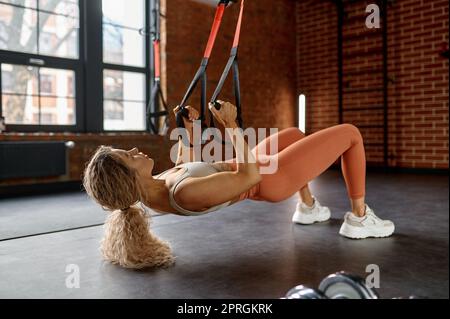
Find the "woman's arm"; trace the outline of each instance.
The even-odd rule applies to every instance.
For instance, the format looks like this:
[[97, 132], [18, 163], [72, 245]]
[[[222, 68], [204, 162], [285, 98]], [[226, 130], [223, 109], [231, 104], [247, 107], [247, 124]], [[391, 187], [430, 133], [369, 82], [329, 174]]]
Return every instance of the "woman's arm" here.
[[249, 178], [246, 174], [235, 172], [220, 172], [204, 177], [192, 177], [188, 178], [177, 186], [174, 196], [177, 203], [186, 209], [196, 211], [200, 211], [223, 203], [234, 199], [255, 185], [260, 182], [261, 178]]
[[236, 124], [235, 120], [236, 116], [233, 110], [234, 106], [228, 103], [229, 105], [224, 103], [220, 111], [216, 110], [212, 111], [215, 116], [224, 126], [227, 133], [232, 141], [236, 151], [237, 157], [237, 170], [230, 172], [220, 172], [204, 177], [199, 177], [189, 178], [178, 186], [175, 195], [175, 200], [183, 207], [190, 210], [198, 210], [211, 207], [232, 200], [261, 181], [262, 177], [259, 173], [259, 167], [244, 138], [241, 131]]
[[242, 134], [242, 130], [237, 126], [236, 119], [237, 111], [235, 106], [229, 102], [217, 101], [222, 105], [219, 111], [212, 105], [209, 107], [215, 118], [225, 127], [225, 131], [228, 135], [234, 146], [236, 153], [237, 172], [247, 176], [252, 179], [260, 179], [259, 169], [259, 165], [248, 146]]

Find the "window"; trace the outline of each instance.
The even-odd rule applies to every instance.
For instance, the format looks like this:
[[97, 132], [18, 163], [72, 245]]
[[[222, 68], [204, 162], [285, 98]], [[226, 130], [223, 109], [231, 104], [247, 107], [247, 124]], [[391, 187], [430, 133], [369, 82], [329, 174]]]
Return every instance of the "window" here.
[[77, 91], [75, 86], [80, 84], [75, 81], [77, 75], [80, 79], [82, 75], [82, 62], [79, 58], [80, 28], [79, 1], [75, 0], [0, 0], [0, 50], [1, 64], [0, 85], [1, 93], [0, 114], [4, 116], [8, 130], [26, 131], [41, 130], [76, 130], [82, 127], [80, 112], [76, 108]]
[[4, 116], [8, 131], [75, 131], [79, 132], [120, 131], [146, 131], [146, 119], [145, 112], [148, 99], [150, 70], [148, 69], [150, 52], [149, 37], [141, 35], [139, 30], [148, 29], [150, 0], [0, 0], [0, 116]]
[[146, 104], [146, 79], [147, 71], [145, 67], [145, 53], [144, 49], [145, 37], [140, 34], [139, 30], [145, 27], [145, 19], [144, 12], [145, 4], [143, 0], [128, 1], [124, 0], [102, 0], [103, 22], [103, 60], [104, 64], [103, 79], [104, 130], [146, 130], [146, 124], [145, 110]]

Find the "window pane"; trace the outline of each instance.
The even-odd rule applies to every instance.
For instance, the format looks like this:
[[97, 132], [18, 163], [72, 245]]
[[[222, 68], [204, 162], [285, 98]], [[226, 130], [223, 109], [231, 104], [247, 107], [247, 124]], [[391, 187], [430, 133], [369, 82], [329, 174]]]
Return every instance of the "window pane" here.
[[144, 16], [145, 8], [143, 0], [135, 0], [131, 1], [127, 0], [102, 0], [103, 22], [107, 23], [139, 29], [144, 27]]
[[141, 36], [137, 30], [126, 29], [124, 28], [105, 24], [103, 27], [103, 56], [104, 62], [108, 63], [137, 66], [145, 66], [144, 57], [144, 45], [145, 37]]
[[79, 10], [78, 1], [74, 0], [62, 0], [58, 1], [46, 0], [39, 0], [39, 10], [56, 13], [68, 16], [74, 18], [78, 18], [79, 16]]
[[30, 96], [9, 94], [2, 94], [2, 111], [5, 118], [6, 124], [39, 124], [39, 98]]
[[104, 70], [104, 99], [124, 100], [135, 101], [145, 101], [145, 75], [140, 73], [130, 72], [117, 71], [113, 70]]
[[[51, 14], [43, 12], [39, 12], [34, 9], [26, 9], [5, 4], [0, 4], [0, 49], [14, 51], [72, 58], [78, 58], [79, 10], [77, 1], [61, 0], [60, 1], [40, 0], [41, 8], [58, 14]], [[35, 7], [36, 1], [9, 1], [18, 5], [29, 4]], [[38, 13], [40, 29], [38, 33], [37, 27]], [[36, 37], [39, 33], [39, 39]]]
[[35, 10], [20, 8], [8, 5], [0, 4], [0, 49], [30, 53], [37, 53], [37, 31], [36, 33], [37, 13]]
[[57, 69], [41, 68], [40, 71], [40, 90], [41, 95], [49, 95], [61, 97], [74, 97], [75, 93], [74, 82], [75, 72], [70, 70], [61, 70]]
[[71, 70], [67, 70], [33, 67], [20, 65], [2, 64], [1, 70], [3, 113], [5, 116], [7, 124], [13, 124], [72, 125], [76, 124], [75, 101], [75, 72]]
[[39, 54], [71, 58], [78, 58], [78, 41], [79, 27], [77, 19], [69, 18], [59, 15], [50, 14], [39, 12], [40, 24], [42, 28], [39, 34]]
[[13, 4], [26, 7], [32, 8], [36, 8], [36, 4], [37, 0], [2, 0], [2, 2], [7, 3]]
[[143, 131], [146, 129], [145, 116], [145, 102], [113, 101], [105, 100], [104, 105], [104, 130], [120, 130], [139, 131]]
[[11, 93], [27, 95], [38, 95], [38, 68], [29, 66], [6, 64], [1, 64], [2, 93]]
[[72, 98], [58, 98], [43, 96], [42, 95], [40, 99], [41, 107], [41, 125], [75, 125], [75, 118], [74, 114], [75, 108], [75, 100]]

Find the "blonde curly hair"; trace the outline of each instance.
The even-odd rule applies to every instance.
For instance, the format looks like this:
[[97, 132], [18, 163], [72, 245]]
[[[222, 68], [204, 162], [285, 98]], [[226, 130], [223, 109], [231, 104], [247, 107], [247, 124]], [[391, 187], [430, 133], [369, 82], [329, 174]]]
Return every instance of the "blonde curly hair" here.
[[89, 196], [101, 205], [103, 209], [110, 212], [105, 223], [105, 232], [101, 244], [101, 249], [104, 259], [112, 263], [128, 268], [140, 269], [147, 267], [166, 267], [172, 265], [174, 261], [170, 246], [167, 242], [160, 240], [152, 234], [149, 227], [150, 221], [149, 214], [142, 205], [138, 206], [143, 193], [137, 181], [137, 173], [126, 165], [119, 156], [115, 154], [110, 146], [100, 146], [87, 164], [84, 174], [83, 181], [84, 188]]

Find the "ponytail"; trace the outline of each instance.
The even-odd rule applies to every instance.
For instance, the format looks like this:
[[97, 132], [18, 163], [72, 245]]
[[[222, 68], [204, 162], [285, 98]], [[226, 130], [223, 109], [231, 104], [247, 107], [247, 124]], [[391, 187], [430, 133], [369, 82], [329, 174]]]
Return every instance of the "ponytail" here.
[[150, 231], [149, 227], [150, 221], [148, 213], [143, 208], [132, 206], [121, 210], [117, 210], [109, 214], [105, 223], [105, 232], [104, 237], [101, 242], [101, 251], [105, 260], [123, 267], [128, 268], [139, 269], [147, 267], [167, 267], [173, 264], [175, 258], [172, 256], [170, 247], [168, 243], [157, 238]]

